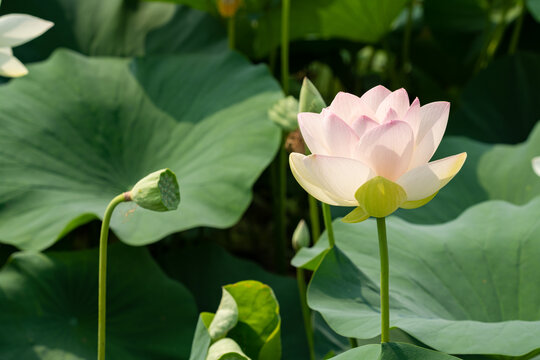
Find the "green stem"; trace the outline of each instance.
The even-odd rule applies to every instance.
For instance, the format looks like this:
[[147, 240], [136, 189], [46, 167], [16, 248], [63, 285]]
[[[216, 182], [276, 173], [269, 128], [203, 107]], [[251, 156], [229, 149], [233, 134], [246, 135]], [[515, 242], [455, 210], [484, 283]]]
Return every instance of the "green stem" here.
[[289, 34], [290, 4], [290, 0], [282, 0], [282, 6], [281, 29], [281, 71], [282, 85], [285, 95], [289, 95]]
[[499, 46], [504, 34], [507, 25], [506, 23], [506, 19], [511, 6], [510, 1], [503, 11], [501, 20], [496, 26], [492, 36], [480, 57], [475, 70], [477, 72], [487, 66], [494, 56]]
[[380, 279], [381, 316], [381, 343], [389, 342], [389, 264], [387, 240], [386, 232], [385, 217], [381, 218], [377, 218], [377, 225], [379, 244], [379, 251], [381, 271]]
[[358, 342], [356, 338], [349, 338], [348, 337], [351, 348], [355, 348], [358, 347]]
[[111, 216], [116, 206], [120, 203], [126, 201], [126, 196], [122, 194], [117, 196], [111, 201], [107, 207], [103, 218], [100, 236], [99, 259], [99, 278], [98, 309], [98, 360], [105, 360], [106, 311], [106, 291], [107, 269], [107, 250], [109, 227]]
[[329, 243], [330, 247], [333, 248], [335, 244], [335, 239], [333, 229], [331, 213], [329, 204], [323, 203], [322, 204], [322, 208], [323, 216], [325, 227], [327, 231]]
[[235, 16], [233, 15], [227, 20], [228, 34], [228, 39], [229, 47], [232, 51], [235, 47]]
[[409, 72], [410, 68], [410, 61], [409, 57], [410, 45], [412, 30], [412, 24], [414, 4], [414, 0], [410, 0], [409, 3], [407, 17], [406, 27], [405, 27], [403, 43], [402, 53], [403, 69], [404, 73]]
[[306, 293], [307, 292], [305, 278], [304, 270], [301, 268], [297, 268], [297, 280], [300, 298], [305, 329], [307, 342], [309, 348], [310, 360], [315, 360], [314, 339], [312, 323], [311, 318], [311, 312], [307, 304], [307, 300]]
[[524, 17], [525, 11], [525, 5], [522, 0], [520, 1], [521, 9], [518, 19], [517, 18], [516, 22], [509, 47], [509, 54], [514, 54], [517, 48], [518, 44]]
[[285, 273], [287, 269], [286, 252], [287, 245], [286, 226], [286, 208], [287, 166], [288, 168], [287, 159], [287, 154], [284, 145], [287, 136], [286, 132], [283, 132], [282, 137], [282, 143], [278, 154], [277, 163], [277, 214], [277, 235], [276, 262], [279, 273]]
[[310, 214], [311, 232], [314, 245], [318, 240], [320, 236], [320, 224], [318, 208], [318, 201], [310, 195], [308, 193], [309, 209]]

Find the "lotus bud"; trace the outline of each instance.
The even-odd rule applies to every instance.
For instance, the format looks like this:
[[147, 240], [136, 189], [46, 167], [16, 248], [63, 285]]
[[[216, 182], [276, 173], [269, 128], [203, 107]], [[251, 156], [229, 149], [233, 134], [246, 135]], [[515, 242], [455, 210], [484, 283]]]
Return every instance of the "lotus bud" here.
[[306, 77], [304, 78], [300, 93], [299, 102], [299, 112], [307, 112], [320, 113], [326, 106], [325, 102], [317, 89], [310, 80]]
[[297, 251], [304, 247], [308, 247], [310, 243], [310, 234], [307, 225], [304, 220], [300, 220], [293, 234], [292, 239], [292, 245], [296, 252]]
[[134, 202], [143, 208], [150, 210], [163, 212], [177, 209], [180, 199], [180, 195], [179, 188], [176, 176], [170, 169], [162, 169], [148, 175], [135, 184], [132, 190], [124, 194], [125, 198]]
[[539, 176], [540, 176], [540, 157], [536, 157], [532, 159], [532, 166], [535, 173]]
[[271, 120], [278, 125], [285, 131], [290, 132], [296, 130], [298, 127], [297, 115], [298, 113], [298, 102], [292, 95], [280, 100], [267, 112]]
[[241, 0], [217, 0], [218, 9], [220, 14], [223, 18], [230, 18], [234, 16], [238, 10], [241, 4]]

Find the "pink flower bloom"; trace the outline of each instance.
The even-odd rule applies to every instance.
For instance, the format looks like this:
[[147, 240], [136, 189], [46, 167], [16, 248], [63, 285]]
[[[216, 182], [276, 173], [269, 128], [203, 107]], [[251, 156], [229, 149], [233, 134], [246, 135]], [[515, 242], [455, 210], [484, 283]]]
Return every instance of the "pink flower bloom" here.
[[[295, 178], [306, 191], [319, 200], [331, 205], [346, 206], [358, 206], [356, 211], [362, 220], [370, 216], [383, 217], [400, 207], [411, 208], [422, 206], [434, 197], [438, 191], [450, 181], [461, 168], [466, 158], [466, 152], [429, 163], [440, 142], [446, 128], [450, 106], [449, 102], [435, 102], [422, 106], [417, 98], [410, 104], [407, 92], [403, 88], [392, 92], [381, 85], [368, 90], [362, 97], [340, 92], [329, 106], [320, 113], [299, 113], [298, 120], [300, 129], [306, 144], [313, 154], [308, 156], [295, 152], [290, 155], [290, 165]], [[395, 202], [395, 206], [385, 207], [380, 202]], [[376, 189], [377, 195], [370, 189], [368, 194], [359, 194], [369, 188]], [[371, 185], [378, 184], [375, 188], [368, 186], [369, 180]]]

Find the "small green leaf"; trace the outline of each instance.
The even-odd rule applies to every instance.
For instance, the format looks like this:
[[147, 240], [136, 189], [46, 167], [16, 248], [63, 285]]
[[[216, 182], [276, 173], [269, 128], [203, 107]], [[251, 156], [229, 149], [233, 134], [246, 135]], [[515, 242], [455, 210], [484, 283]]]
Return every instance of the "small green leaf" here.
[[357, 207], [349, 213], [343, 218], [342, 219], [343, 222], [348, 223], [356, 223], [361, 222], [369, 218], [370, 216], [363, 208], [359, 206], [360, 207]]
[[376, 176], [362, 185], [355, 193], [355, 197], [358, 202], [360, 207], [364, 209], [365, 213], [371, 216], [380, 218], [388, 216], [398, 209], [406, 200], [407, 196], [405, 190], [399, 185], [381, 176]]
[[257, 281], [243, 281], [223, 287], [232, 295], [236, 302], [238, 307], [238, 324], [228, 333], [228, 337], [234, 339], [237, 343], [241, 344], [245, 353], [250, 357], [256, 359], [277, 359], [281, 358], [281, 344], [280, 333], [281, 321], [279, 313], [279, 305], [272, 289], [268, 286]]
[[220, 339], [226, 336], [228, 331], [232, 329], [236, 325], [238, 321], [238, 308], [236, 303], [234, 299], [231, 295], [227, 290], [223, 288], [221, 301], [212, 322], [209, 327], [208, 331], [213, 341]]
[[149, 210], [161, 212], [165, 211], [176, 210], [180, 201], [180, 195], [178, 183], [175, 174], [169, 169], [163, 169], [152, 173], [137, 182], [130, 192], [131, 199], [138, 205]]
[[199, 317], [192, 342], [191, 351], [190, 355], [189, 360], [206, 360], [208, 349], [212, 341], [212, 339], [208, 330], [215, 314], [204, 312], [199, 315]]
[[239, 345], [233, 340], [229, 338], [223, 338], [210, 346], [206, 360], [250, 360], [250, 358], [245, 355]]
[[299, 101], [299, 112], [306, 112], [321, 113], [322, 109], [326, 107], [326, 104], [322, 97], [320, 93], [312, 82], [305, 76], [302, 85], [300, 92]]

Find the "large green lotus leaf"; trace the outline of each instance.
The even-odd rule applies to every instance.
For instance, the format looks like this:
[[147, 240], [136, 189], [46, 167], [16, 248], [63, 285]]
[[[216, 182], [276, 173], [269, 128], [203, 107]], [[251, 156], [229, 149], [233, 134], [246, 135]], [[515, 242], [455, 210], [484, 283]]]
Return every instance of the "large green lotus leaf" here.
[[5, 1], [0, 9], [2, 14], [9, 13], [22, 13], [29, 14], [55, 22], [55, 26], [31, 43], [15, 48], [15, 54], [24, 62], [28, 62], [46, 59], [56, 49], [60, 47], [70, 48], [86, 55], [99, 56], [131, 56], [182, 49], [184, 51], [190, 51], [208, 46], [215, 46], [223, 40], [225, 32], [219, 21], [204, 13], [181, 6], [163, 3], [148, 3], [136, 0], [28, 0], [22, 1], [11, 0]]
[[48, 62], [30, 67], [30, 75], [0, 87], [0, 234], [0, 241], [25, 249], [44, 249], [69, 230], [101, 215], [109, 201], [116, 195], [128, 190], [140, 179], [152, 171], [168, 167], [176, 173], [180, 185], [181, 203], [177, 211], [162, 213], [148, 211], [129, 203], [121, 204], [112, 216], [111, 227], [122, 240], [131, 244], [143, 244], [155, 241], [170, 233], [198, 226], [228, 227], [235, 223], [250, 202], [252, 184], [271, 160], [279, 145], [279, 131], [267, 117], [267, 109], [282, 96], [278, 86], [264, 67], [251, 65], [238, 55], [230, 53], [216, 54], [198, 54], [129, 60], [88, 58], [66, 51], [57, 51]]
[[459, 110], [452, 115], [449, 122], [449, 131], [454, 134], [465, 135], [482, 141], [504, 143], [515, 143], [525, 140], [536, 122], [540, 119], [540, 109], [537, 105], [540, 101], [540, 93], [537, 88], [540, 81], [540, 55], [529, 53], [519, 53], [515, 55], [502, 58], [493, 62], [470, 81], [463, 90], [459, 104]]
[[[73, 252], [29, 253], [16, 253], [0, 272], [0, 358], [7, 360], [51, 360], [64, 359], [69, 360], [92, 359], [97, 357], [98, 277], [98, 254], [97, 249]], [[107, 358], [131, 360], [156, 359], [188, 359], [191, 340], [197, 319], [196, 306], [190, 293], [180, 284], [166, 277], [144, 248], [133, 248], [118, 243], [111, 246], [109, 250], [107, 300]]]
[[[311, 39], [323, 39], [338, 38], [366, 42], [376, 42], [390, 30], [393, 23], [406, 5], [407, 1], [403, 0], [342, 0], [338, 1], [330, 0], [295, 0], [290, 2], [290, 40]], [[265, 57], [273, 49], [277, 48], [281, 41], [281, 1], [256, 0], [244, 2], [237, 15], [237, 40], [239, 48], [243, 51], [257, 58]], [[180, 0], [165, 0], [167, 1], [187, 5], [216, 14], [216, 1]]]
[[538, 0], [527, 0], [526, 3], [526, 5], [529, 11], [536, 21], [540, 23], [540, 1]]
[[[540, 197], [520, 207], [501, 201], [490, 201], [472, 207], [454, 221], [438, 225], [413, 225], [397, 217], [389, 217], [388, 222], [390, 269], [390, 326], [399, 328], [432, 348], [451, 354], [493, 354], [511, 356], [522, 356], [540, 349], [540, 288], [537, 281], [540, 270], [540, 222]], [[375, 221], [369, 220], [358, 224], [345, 224], [340, 221], [333, 222], [337, 246], [328, 252], [314, 274], [308, 292], [308, 304], [315, 310], [319, 311], [334, 330], [343, 336], [369, 338], [380, 334], [378, 245]]]
[[446, 354], [426, 349], [409, 344], [401, 343], [385, 343], [378, 345], [367, 345], [350, 350], [338, 356], [331, 358], [337, 360], [356, 360], [360, 359], [365, 360], [437, 360], [457, 360], [457, 358]]
[[[171, 277], [179, 280], [193, 293], [200, 311], [215, 311], [218, 306], [221, 295], [221, 287], [228, 284], [247, 279], [257, 280], [270, 286], [279, 300], [281, 319], [282, 360], [289, 360], [307, 359], [309, 357], [296, 281], [292, 278], [276, 275], [265, 271], [255, 263], [232, 256], [219, 246], [206, 242], [197, 242], [190, 244], [181, 243], [181, 247], [157, 253], [158, 262]], [[320, 359], [331, 350], [342, 351], [343, 347], [343, 339], [318, 321], [314, 321], [316, 334], [316, 349]], [[345, 339], [347, 347], [349, 342]]]

